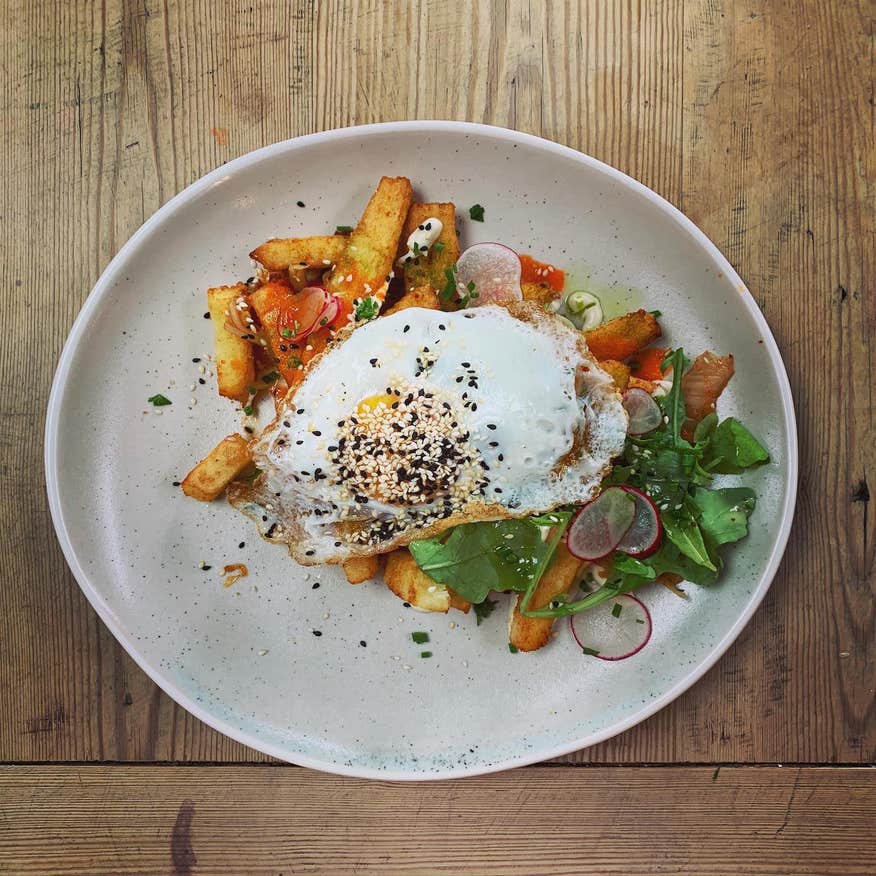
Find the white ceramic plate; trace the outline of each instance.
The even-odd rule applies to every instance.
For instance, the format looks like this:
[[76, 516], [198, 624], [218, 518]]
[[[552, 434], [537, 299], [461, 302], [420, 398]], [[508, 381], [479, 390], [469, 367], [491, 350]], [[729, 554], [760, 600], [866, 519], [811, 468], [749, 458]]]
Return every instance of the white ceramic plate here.
[[[783, 364], [765, 320], [737, 274], [703, 234], [666, 201], [620, 172], [570, 149], [505, 129], [448, 122], [409, 122], [330, 131], [268, 146], [216, 169], [170, 201], [137, 231], [104, 272], [77, 319], [61, 357], [49, 403], [46, 433], [46, 473], [52, 515], [64, 553], [82, 589], [109, 628], [146, 672], [186, 709], [225, 734], [278, 758], [324, 770], [367, 777], [422, 779], [488, 772], [558, 756], [616, 735], [655, 712], [699, 679], [735, 639], [762, 599], [779, 563], [791, 523], [797, 475], [797, 449], [791, 396]], [[508, 653], [506, 612], [498, 610], [478, 628], [474, 616], [429, 615], [408, 610], [378, 582], [351, 588], [335, 567], [305, 571], [278, 549], [260, 541], [249, 522], [221, 500], [208, 505], [187, 500], [173, 484], [220, 437], [240, 427], [231, 405], [217, 398], [212, 378], [202, 387], [194, 359], [211, 349], [211, 324], [203, 318], [206, 288], [251, 275], [248, 251], [268, 237], [328, 233], [338, 224], [354, 224], [380, 175], [408, 175], [422, 199], [456, 201], [464, 243], [494, 239], [567, 268], [571, 283], [595, 290], [615, 313], [642, 304], [662, 311], [670, 340], [695, 353], [707, 348], [736, 354], [737, 374], [721, 403], [722, 414], [739, 413], [769, 447], [774, 462], [743, 477], [760, 495], [749, 538], [733, 548], [723, 581], [711, 590], [690, 586], [688, 603], [659, 588], [641, 594], [654, 616], [654, 636], [642, 653], [614, 664], [582, 656], [562, 622], [550, 647], [531, 655]], [[248, 564], [251, 576], [224, 590], [216, 571], [237, 560]], [[428, 630], [433, 659], [419, 659], [410, 632]], [[158, 416], [145, 401], [159, 391], [174, 401]], [[487, 208], [484, 224], [469, 221], [467, 208], [478, 202]]]

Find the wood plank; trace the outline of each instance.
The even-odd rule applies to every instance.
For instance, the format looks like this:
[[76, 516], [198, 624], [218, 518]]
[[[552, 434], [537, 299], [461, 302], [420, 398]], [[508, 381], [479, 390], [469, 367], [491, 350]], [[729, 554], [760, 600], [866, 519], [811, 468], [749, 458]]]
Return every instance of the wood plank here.
[[872, 828], [876, 814], [876, 771], [860, 768], [546, 768], [530, 768], [492, 776], [427, 785], [362, 781], [277, 766], [225, 767], [54, 766], [0, 768], [0, 872], [94, 876], [102, 874], [309, 874], [470, 874], [503, 876], [569, 873], [606, 874], [776, 874], [872, 874], [876, 869], [876, 848]]
[[0, 500], [0, 538], [5, 574], [0, 593], [0, 760], [264, 761], [263, 757], [205, 727], [176, 706], [145, 677], [102, 626], [77, 589], [56, 546], [39, 480], [42, 418], [54, 365], [78, 307], [108, 261], [140, 223], [180, 188], [229, 159], [273, 140], [337, 125], [401, 118], [465, 118], [516, 127], [568, 143], [626, 170], [680, 205], [716, 240], [748, 281], [780, 341], [798, 398], [803, 453], [801, 505], [788, 559], [767, 602], [734, 648], [696, 688], [640, 727], [568, 760], [609, 762], [722, 760], [867, 762], [876, 759], [873, 534], [867, 476], [874, 463], [872, 382], [869, 377], [876, 303], [864, 284], [873, 273], [874, 159], [866, 9], [865, 2], [664, 0], [643, 5], [614, 0], [427, 2], [392, 0], [205, 3], [201, 0], [65, 3], [60, 0], [1, 0], [4, 128], [0, 173], [0, 206], [6, 229], [0, 281], [19, 304], [6, 317], [10, 343], [0, 346], [0, 465], [6, 487]]

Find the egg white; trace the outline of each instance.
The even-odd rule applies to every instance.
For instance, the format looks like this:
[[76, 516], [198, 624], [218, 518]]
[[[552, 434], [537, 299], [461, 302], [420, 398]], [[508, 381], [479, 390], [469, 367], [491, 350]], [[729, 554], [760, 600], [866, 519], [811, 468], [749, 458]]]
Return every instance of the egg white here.
[[[359, 327], [313, 362], [307, 375], [254, 446], [253, 457], [263, 474], [254, 488], [243, 488], [231, 500], [259, 522], [263, 531], [288, 544], [294, 557], [304, 563], [340, 562], [351, 556], [381, 552], [424, 535], [419, 524], [394, 535], [388, 542], [376, 545], [348, 544], [344, 521], [406, 514], [410, 508], [370, 496], [367, 506], [351, 501], [344, 486], [333, 478], [332, 448], [337, 446], [342, 421], [346, 420], [363, 400], [385, 393], [388, 388], [421, 389], [452, 405], [454, 418], [468, 434], [467, 448], [486, 465], [489, 483], [449, 520], [437, 521], [438, 528], [470, 519], [525, 516], [584, 501], [595, 494], [612, 458], [622, 450], [628, 419], [610, 377], [593, 362], [581, 335], [538, 307], [526, 303], [508, 306], [485, 306], [452, 313], [410, 308]], [[428, 515], [428, 501], [416, 510]]]

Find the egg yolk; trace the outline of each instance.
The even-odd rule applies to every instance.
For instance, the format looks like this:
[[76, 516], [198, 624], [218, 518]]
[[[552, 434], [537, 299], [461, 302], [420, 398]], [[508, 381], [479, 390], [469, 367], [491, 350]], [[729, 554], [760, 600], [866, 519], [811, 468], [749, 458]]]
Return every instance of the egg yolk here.
[[397, 400], [396, 396], [383, 393], [370, 396], [360, 401], [357, 407], [357, 413], [362, 415], [374, 410], [382, 403], [388, 408]]

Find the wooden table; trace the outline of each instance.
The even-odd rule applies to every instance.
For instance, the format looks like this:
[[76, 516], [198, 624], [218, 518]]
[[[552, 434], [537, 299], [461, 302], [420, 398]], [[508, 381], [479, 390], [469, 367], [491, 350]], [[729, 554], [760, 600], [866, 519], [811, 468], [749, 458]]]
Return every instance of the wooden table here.
[[[870, 770], [876, 749], [873, 569], [876, 521], [870, 502], [874, 462], [874, 170], [873, 6], [864, 0], [632, 0], [428, 2], [377, 0], [202, 2], [195, 0], [3, 0], [2, 286], [8, 308], [0, 357], [0, 544], [3, 560], [0, 618], [0, 873], [346, 874], [739, 873], [876, 873], [876, 771]], [[695, 688], [633, 731], [557, 762], [484, 778], [415, 786], [347, 780], [275, 763], [205, 727], [148, 681], [98, 620], [69, 573], [53, 536], [42, 484], [41, 429], [52, 373], [70, 323], [105, 265], [138, 226], [176, 192], [216, 166], [259, 146], [298, 134], [357, 123], [409, 118], [470, 119], [533, 132], [588, 152], [641, 180], [680, 207], [711, 236], [746, 280], [778, 339], [798, 405], [802, 471], [796, 523], [782, 568], [767, 599], [735, 646]]]

